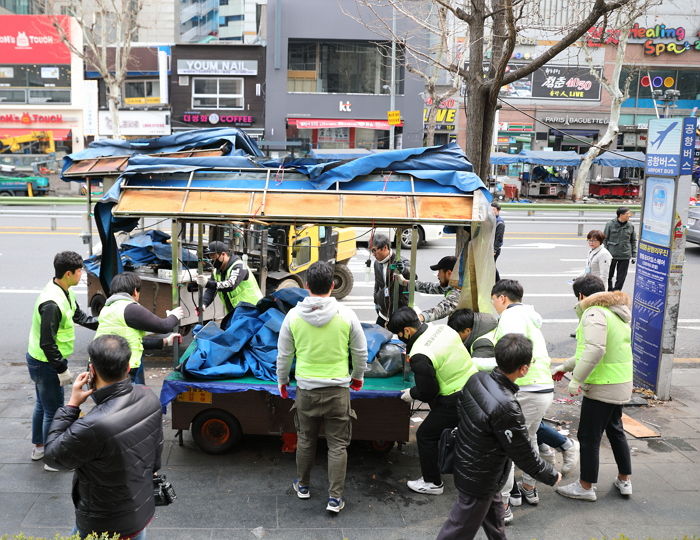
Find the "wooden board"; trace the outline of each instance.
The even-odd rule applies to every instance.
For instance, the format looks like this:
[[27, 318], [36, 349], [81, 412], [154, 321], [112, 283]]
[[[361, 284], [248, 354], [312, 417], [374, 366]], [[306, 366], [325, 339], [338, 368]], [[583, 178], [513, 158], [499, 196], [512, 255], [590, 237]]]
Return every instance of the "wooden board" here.
[[623, 413], [622, 416], [623, 427], [625, 431], [637, 438], [659, 437], [660, 433], [652, 429], [640, 422]]

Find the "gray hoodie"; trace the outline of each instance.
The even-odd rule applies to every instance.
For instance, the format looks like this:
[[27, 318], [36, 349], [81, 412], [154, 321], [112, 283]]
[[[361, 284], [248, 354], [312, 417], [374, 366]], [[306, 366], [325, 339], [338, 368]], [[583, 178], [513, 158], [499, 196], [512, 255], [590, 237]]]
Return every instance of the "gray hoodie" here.
[[290, 328], [291, 321], [298, 317], [316, 327], [321, 327], [327, 324], [336, 314], [340, 314], [351, 326], [348, 348], [352, 360], [353, 370], [347, 377], [328, 379], [315, 379], [297, 378], [297, 384], [299, 388], [307, 390], [332, 386], [349, 387], [351, 379], [363, 380], [367, 358], [367, 342], [360, 321], [352, 310], [339, 303], [332, 297], [309, 296], [288, 312], [283, 322], [278, 339], [277, 374], [278, 384], [288, 384], [292, 363], [295, 357], [294, 337]]

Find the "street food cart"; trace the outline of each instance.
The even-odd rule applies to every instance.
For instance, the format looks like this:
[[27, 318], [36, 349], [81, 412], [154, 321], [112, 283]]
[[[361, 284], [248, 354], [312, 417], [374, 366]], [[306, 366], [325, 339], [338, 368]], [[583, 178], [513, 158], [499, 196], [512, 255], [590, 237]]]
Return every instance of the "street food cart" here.
[[[417, 224], [439, 224], [457, 228], [455, 283], [463, 288], [460, 306], [490, 310], [490, 292], [495, 272], [492, 254], [494, 219], [489, 208], [489, 196], [458, 145], [398, 150], [342, 162], [281, 162], [237, 156], [215, 156], [204, 159], [147, 157], [127, 164], [117, 183], [96, 206], [95, 213], [102, 242], [107, 245], [116, 230], [135, 226], [141, 218], [171, 219], [173, 305], [178, 305], [182, 231], [195, 231], [201, 255], [205, 228], [234, 223], [245, 229], [253, 227], [264, 240], [271, 227], [300, 225], [372, 227], [380, 225], [412, 230], [415, 236]], [[230, 380], [194, 380], [174, 371], [164, 382], [160, 400], [165, 409], [170, 403], [174, 430], [192, 429], [195, 440], [206, 452], [219, 453], [233, 447], [243, 434], [280, 434], [294, 431], [291, 412], [291, 401], [280, 398], [275, 381], [246, 376]], [[350, 393], [358, 416], [353, 425], [353, 439], [376, 441], [408, 441], [410, 406], [399, 399], [402, 389], [411, 385], [405, 368], [403, 373], [386, 379], [368, 379], [361, 391]], [[288, 247], [299, 264], [310, 264], [306, 247], [293, 244]], [[417, 241], [413, 241], [411, 255], [410, 306], [413, 301]], [[106, 261], [103, 250], [103, 265], [118, 267], [118, 261]], [[290, 399], [295, 396], [295, 386], [291, 384]]]

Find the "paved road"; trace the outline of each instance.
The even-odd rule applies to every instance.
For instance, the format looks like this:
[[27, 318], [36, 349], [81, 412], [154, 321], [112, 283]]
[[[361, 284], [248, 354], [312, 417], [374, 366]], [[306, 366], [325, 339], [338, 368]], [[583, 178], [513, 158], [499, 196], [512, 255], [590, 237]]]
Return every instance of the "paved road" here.
[[[556, 358], [569, 355], [573, 349], [569, 335], [577, 323], [572, 308], [575, 302], [569, 281], [582, 271], [588, 249], [584, 238], [577, 236], [575, 224], [512, 223], [507, 226], [505, 244], [498, 266], [502, 277], [520, 280], [525, 290], [525, 301], [534, 305], [544, 319], [544, 329], [551, 355]], [[32, 306], [37, 292], [49, 278], [52, 258], [56, 251], [70, 249], [83, 253], [87, 250], [79, 236], [84, 222], [77, 218], [58, 218], [56, 231], [50, 230], [49, 218], [0, 217], [0, 272], [3, 277], [0, 287], [0, 300], [5, 308], [0, 316], [7, 338], [1, 354], [22, 358], [26, 344], [26, 334]], [[700, 246], [691, 245], [687, 248], [676, 353], [677, 357], [686, 358], [697, 357], [697, 333], [700, 328], [700, 288], [695, 285], [700, 273]], [[362, 321], [373, 322], [376, 318], [372, 300], [373, 276], [365, 265], [368, 255], [366, 247], [361, 246], [356, 256], [350, 263], [355, 279], [354, 291], [344, 302], [356, 310]], [[428, 268], [443, 256], [453, 253], [454, 239], [446, 238], [419, 249], [417, 275], [422, 280], [434, 280], [434, 273]], [[416, 298], [417, 305], [424, 309], [436, 304], [439, 298], [419, 294]], [[623, 290], [631, 294], [634, 282], [634, 265]], [[585, 230], [604, 227], [606, 215], [593, 213], [601, 218], [600, 223], [586, 225]], [[85, 286], [76, 289], [80, 304], [86, 308]], [[79, 346], [89, 336], [90, 332], [78, 329]], [[502, 214], [508, 221], [508, 210]]]

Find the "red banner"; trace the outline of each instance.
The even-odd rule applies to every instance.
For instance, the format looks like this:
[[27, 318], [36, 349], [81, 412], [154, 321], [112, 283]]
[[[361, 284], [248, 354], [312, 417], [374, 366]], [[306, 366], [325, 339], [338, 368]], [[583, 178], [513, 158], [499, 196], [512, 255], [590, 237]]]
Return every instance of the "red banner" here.
[[315, 129], [348, 127], [353, 128], [361, 128], [377, 130], [389, 130], [390, 126], [386, 120], [366, 120], [344, 119], [310, 119], [290, 118], [287, 122], [291, 125], [295, 125], [299, 129]]
[[59, 24], [65, 36], [69, 36], [70, 20], [68, 16], [26, 15], [0, 15], [0, 63], [17, 65], [30, 64], [70, 64], [71, 58], [69, 46], [61, 41], [61, 33], [53, 24]]

